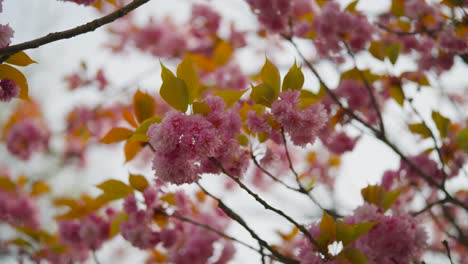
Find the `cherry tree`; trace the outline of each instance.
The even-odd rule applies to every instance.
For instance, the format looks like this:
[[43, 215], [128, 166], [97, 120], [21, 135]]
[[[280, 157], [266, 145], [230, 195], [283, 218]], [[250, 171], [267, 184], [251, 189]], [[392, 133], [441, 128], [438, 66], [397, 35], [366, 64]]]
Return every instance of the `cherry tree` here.
[[[54, 263], [108, 262], [100, 256], [100, 249], [116, 240], [136, 248], [148, 263], [231, 263], [239, 261], [235, 253], [245, 249], [255, 253], [251, 263], [429, 263], [436, 256], [445, 263], [465, 263], [468, 256], [468, 204], [467, 177], [468, 141], [466, 87], [446, 87], [442, 79], [456, 71], [465, 73], [468, 50], [468, 0], [388, 0], [386, 9], [375, 14], [364, 10], [365, 1], [303, 0], [254, 0], [238, 1], [256, 22], [247, 29], [238, 27], [238, 22], [222, 14], [216, 1], [184, 1], [190, 11], [185, 21], [176, 19], [177, 14], [143, 20], [137, 14], [152, 0], [64, 0], [75, 9], [91, 9], [100, 17], [75, 27], [19, 43], [14, 42], [15, 29], [8, 24], [0, 25], [0, 102], [9, 109], [0, 116], [2, 147], [15, 162], [6, 164], [0, 161], [0, 226], [0, 254], [22, 261]], [[103, 99], [94, 105], [77, 105], [63, 115], [64, 131], [55, 130], [43, 110], [44, 106], [29, 93], [27, 69], [41, 63], [28, 54], [30, 50], [91, 32], [105, 26], [106, 43], [94, 43], [115, 57], [145, 56], [160, 63], [149, 74], [159, 76], [160, 85], [139, 88], [135, 83], [123, 85], [110, 78], [105, 65], [93, 70], [85, 63], [65, 76], [55, 76], [69, 93], [91, 90]], [[111, 164], [127, 174], [125, 179], [108, 178], [77, 196], [54, 195], [57, 179], [51, 176], [39, 180], [14, 169], [17, 164], [27, 165], [38, 156], [52, 156], [60, 161], [58, 167], [79, 171], [88, 166], [91, 151], [97, 147], [108, 148], [123, 155], [125, 164]], [[381, 154], [360, 153], [365, 140], [374, 140], [398, 159], [396, 166], [386, 168], [356, 195], [339, 191], [337, 185], [348, 172], [342, 164], [349, 156], [365, 158], [368, 166]], [[276, 238], [264, 234], [255, 219], [259, 215], [281, 223], [281, 228], [269, 230]], [[290, 204], [273, 202], [288, 197], [301, 197], [300, 211], [315, 214], [302, 217], [290, 210]], [[242, 214], [242, 204], [233, 202], [240, 193], [257, 206], [256, 216]], [[335, 200], [346, 199], [361, 196], [358, 207], [347, 208]], [[8, 12], [2, 3], [14, 0], [0, 0], [0, 12]], [[423, 102], [435, 98], [439, 103], [429, 106]], [[241, 230], [249, 237], [241, 236], [236, 230]]]

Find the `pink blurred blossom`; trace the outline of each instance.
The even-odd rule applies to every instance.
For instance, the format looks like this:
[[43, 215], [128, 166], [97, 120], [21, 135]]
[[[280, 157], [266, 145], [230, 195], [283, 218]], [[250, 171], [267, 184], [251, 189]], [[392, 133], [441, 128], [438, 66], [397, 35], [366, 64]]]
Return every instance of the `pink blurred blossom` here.
[[20, 87], [11, 79], [6, 78], [1, 80], [0, 81], [0, 102], [8, 102], [13, 98], [17, 97], [19, 95], [20, 91]]
[[38, 152], [46, 150], [48, 147], [50, 133], [38, 120], [32, 119], [24, 119], [15, 123], [8, 131], [6, 135], [6, 142], [7, 148], [9, 152], [17, 157], [22, 160], [28, 160], [34, 152]]

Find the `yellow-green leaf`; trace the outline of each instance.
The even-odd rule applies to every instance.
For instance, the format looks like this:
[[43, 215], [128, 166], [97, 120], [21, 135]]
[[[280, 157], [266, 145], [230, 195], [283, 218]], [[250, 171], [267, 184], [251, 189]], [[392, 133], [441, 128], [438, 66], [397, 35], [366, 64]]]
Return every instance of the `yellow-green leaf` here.
[[355, 248], [353, 248], [347, 247], [349, 248], [345, 248], [341, 254], [345, 256], [346, 259], [352, 264], [368, 264], [368, 260], [367, 258], [362, 252]]
[[160, 94], [163, 99], [171, 106], [175, 109], [184, 112], [186, 111], [189, 103], [189, 96], [188, 89], [185, 83], [182, 79], [175, 77], [173, 73], [163, 65], [161, 63], [162, 69], [161, 75], [163, 83], [160, 89]]
[[275, 99], [275, 92], [273, 88], [270, 85], [266, 84], [260, 84], [252, 88], [252, 91], [250, 97], [251, 98], [253, 102], [264, 105], [270, 107], [272, 103]]
[[109, 144], [119, 142], [128, 139], [133, 133], [134, 132], [129, 129], [120, 127], [117, 127], [112, 129], [100, 140], [102, 143]]
[[19, 98], [27, 100], [29, 98], [28, 95], [28, 84], [26, 78], [21, 71], [9, 65], [4, 64], [0, 64], [0, 79], [3, 79], [8, 78], [13, 80], [20, 88]]
[[149, 118], [153, 116], [155, 111], [155, 103], [154, 98], [150, 95], [139, 90], [134, 94], [133, 101], [133, 105], [134, 111], [138, 121], [140, 123]]
[[37, 63], [37, 62], [31, 59], [24, 51], [21, 51], [13, 55], [5, 61], [7, 63], [19, 66], [27, 66], [33, 63]]
[[155, 124], [161, 122], [162, 118], [158, 116], [154, 116], [146, 120], [142, 123], [140, 125], [131, 136], [130, 139], [142, 142], [148, 142], [148, 138], [147, 133], [148, 128], [153, 124]]
[[347, 11], [351, 13], [355, 13], [357, 12], [356, 7], [359, 1], [360, 0], [355, 0], [353, 1], [349, 4], [348, 5], [345, 9]]
[[460, 148], [466, 151], [468, 151], [468, 128], [465, 128], [457, 133], [455, 137], [457, 144]]
[[142, 192], [149, 186], [149, 184], [147, 180], [144, 176], [140, 175], [130, 174], [129, 176], [129, 180], [130, 186], [134, 189], [139, 191]]
[[128, 215], [124, 212], [119, 212], [119, 213], [115, 215], [112, 219], [112, 221], [110, 227], [110, 231], [109, 233], [110, 237], [114, 237], [116, 235], [120, 233], [120, 227], [122, 223], [128, 220]]
[[205, 115], [211, 112], [211, 109], [206, 103], [202, 102], [194, 102], [192, 106], [193, 108], [193, 113], [196, 114], [200, 114]]
[[396, 189], [398, 190], [388, 191], [386, 192], [385, 197], [383, 202], [382, 207], [384, 210], [385, 211], [389, 209], [397, 199], [401, 193], [403, 191], [400, 189]]
[[434, 122], [435, 123], [441, 137], [444, 138], [447, 136], [447, 132], [450, 125], [451, 124], [450, 119], [447, 118], [438, 112], [437, 111], [433, 111], [432, 114], [432, 118]]
[[399, 85], [391, 85], [390, 90], [390, 96], [401, 106], [405, 105], [404, 104], [405, 99], [405, 95], [403, 90], [401, 86]]
[[215, 50], [214, 51], [214, 57], [213, 59], [216, 65], [220, 66], [226, 64], [230, 59], [232, 55], [234, 49], [233, 48], [229, 43], [224, 41], [220, 41], [216, 46]]
[[302, 72], [300, 67], [298, 67], [295, 62], [294, 65], [290, 68], [283, 81], [282, 90], [285, 91], [290, 89], [295, 90], [301, 90], [304, 83], [304, 76]]
[[336, 236], [336, 224], [334, 219], [329, 215], [325, 212], [324, 212], [319, 226], [321, 231], [322, 231], [318, 238], [316, 240], [322, 248], [327, 248], [328, 244], [334, 240]]
[[263, 83], [271, 87], [273, 92], [273, 99], [276, 99], [279, 95], [281, 83], [281, 80], [279, 71], [275, 65], [271, 63], [268, 59], [266, 59], [265, 63], [260, 73], [261, 81], [262, 79]]
[[392, 0], [392, 2], [390, 12], [394, 15], [398, 17], [403, 16], [405, 11], [405, 0]]
[[369, 203], [380, 207], [382, 205], [385, 198], [385, 189], [382, 187], [378, 185], [369, 185], [369, 186], [361, 190], [361, 194], [364, 200]]
[[239, 91], [235, 90], [222, 90], [215, 92], [214, 95], [223, 98], [226, 105], [228, 107], [232, 106], [235, 103], [239, 101], [242, 96], [246, 91], [246, 90]]
[[111, 199], [118, 199], [126, 197], [128, 195], [133, 193], [133, 188], [132, 188], [123, 182], [118, 180], [112, 179], [104, 182], [96, 186], [103, 191], [105, 195]]
[[376, 58], [383, 61], [385, 58], [385, 46], [382, 42], [378, 41], [372, 41], [369, 48], [369, 52]]
[[366, 222], [355, 224], [348, 224], [342, 221], [338, 221], [336, 224], [336, 240], [342, 242], [344, 247], [345, 247], [350, 244], [363, 235], [365, 235], [371, 228], [377, 224], [377, 222]]
[[199, 74], [195, 66], [190, 57], [190, 55], [186, 55], [184, 59], [179, 65], [177, 69], [177, 77], [183, 80], [185, 83], [187, 87], [188, 91], [189, 103], [191, 103], [196, 99], [198, 95], [199, 85]]
[[414, 124], [409, 124], [408, 127], [410, 131], [421, 136], [422, 138], [426, 138], [431, 137], [431, 132], [424, 124], [420, 123], [412, 123]]
[[400, 45], [398, 44], [392, 44], [386, 48], [386, 53], [388, 57], [392, 64], [395, 64], [398, 58], [400, 49]]

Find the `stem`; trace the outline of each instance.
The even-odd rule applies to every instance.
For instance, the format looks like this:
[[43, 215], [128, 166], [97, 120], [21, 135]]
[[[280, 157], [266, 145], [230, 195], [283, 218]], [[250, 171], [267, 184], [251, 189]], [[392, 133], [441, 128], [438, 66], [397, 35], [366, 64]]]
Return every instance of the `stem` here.
[[327, 258], [329, 256], [326, 252], [322, 247], [311, 235], [307, 229], [282, 211], [270, 205], [257, 194], [251, 190], [236, 177], [227, 172], [219, 161], [214, 158], [210, 158], [211, 162], [217, 166], [222, 172], [234, 181], [244, 190], [251, 196], [266, 209], [272, 211], [281, 216], [298, 228], [307, 238], [318, 250], [321, 254]]
[[50, 33], [49, 34], [39, 38], [14, 45], [1, 49], [0, 50], [0, 63], [2, 63], [15, 53], [29, 49], [34, 49], [49, 43], [64, 39], [68, 39], [79, 35], [93, 31], [100, 27], [110, 23], [126, 15], [140, 6], [150, 1], [151, 0], [135, 0], [127, 5], [107, 15], [71, 29], [66, 30], [58, 32]]
[[263, 247], [268, 249], [278, 260], [284, 263], [293, 264], [299, 264], [299, 261], [285, 256], [271, 246], [257, 234], [256, 234], [254, 230], [250, 228], [243, 218], [241, 217], [231, 209], [219, 198], [215, 196], [209, 192], [202, 186], [198, 182], [197, 184], [201, 190], [214, 199], [218, 202], [218, 207], [232, 219], [237, 222], [248, 231], [251, 236]]

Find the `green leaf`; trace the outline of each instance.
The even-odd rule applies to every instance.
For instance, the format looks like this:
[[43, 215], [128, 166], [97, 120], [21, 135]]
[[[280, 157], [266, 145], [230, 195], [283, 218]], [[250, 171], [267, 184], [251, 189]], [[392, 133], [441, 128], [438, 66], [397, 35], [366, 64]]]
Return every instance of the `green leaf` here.
[[441, 137], [443, 138], [447, 137], [447, 132], [449, 127], [451, 123], [450, 120], [438, 112], [437, 111], [433, 111], [432, 114], [432, 118], [434, 122], [435, 123]]
[[272, 103], [275, 99], [275, 92], [273, 88], [270, 85], [266, 84], [260, 84], [252, 88], [252, 91], [250, 97], [251, 98], [253, 102], [264, 105], [270, 107]]
[[199, 89], [199, 84], [200, 86], [199, 79], [200, 79], [199, 74], [195, 66], [190, 57], [190, 55], [186, 55], [184, 59], [179, 65], [177, 69], [177, 77], [183, 80], [185, 83], [187, 87], [188, 91], [189, 103], [191, 103], [195, 100], [198, 95]]
[[290, 89], [295, 90], [301, 90], [304, 83], [304, 76], [302, 72], [300, 67], [298, 67], [295, 62], [294, 65], [290, 68], [283, 81], [282, 90], [285, 91]]
[[211, 109], [206, 103], [202, 102], [194, 102], [193, 105], [193, 113], [196, 114], [200, 114], [205, 115], [211, 112]]
[[399, 85], [391, 85], [390, 90], [390, 96], [401, 106], [405, 105], [404, 104], [405, 99], [405, 95], [403, 90], [401, 86]]
[[351, 13], [355, 13], [357, 12], [356, 7], [359, 1], [360, 0], [355, 0], [353, 1], [349, 4], [348, 5], [345, 9], [345, 11], [347, 11]]
[[405, 72], [401, 74], [402, 79], [403, 78], [406, 79], [421, 85], [424, 86], [430, 86], [430, 83], [426, 76], [421, 72]]
[[457, 133], [455, 137], [457, 144], [460, 148], [466, 151], [468, 151], [468, 128], [465, 128]]
[[397, 199], [401, 193], [402, 192], [401, 188], [396, 190], [386, 192], [385, 197], [383, 202], [382, 207], [384, 210], [384, 211], [388, 210]]
[[392, 0], [392, 2], [390, 12], [394, 15], [398, 17], [403, 16], [405, 12], [405, 0]]
[[175, 109], [184, 112], [186, 111], [189, 103], [189, 94], [188, 89], [185, 83], [182, 79], [175, 77], [173, 73], [163, 65], [161, 63], [162, 69], [161, 75], [163, 83], [160, 89], [160, 94], [163, 99], [171, 106]]
[[364, 235], [369, 232], [369, 230], [377, 224], [377, 222], [366, 222], [355, 224], [348, 224], [342, 221], [338, 221], [336, 224], [336, 240], [342, 242], [344, 247], [345, 247], [350, 244], [363, 235]]
[[414, 133], [419, 135], [423, 138], [427, 138], [431, 137], [431, 132], [424, 124], [420, 123], [414, 123], [408, 125], [409, 130]]
[[134, 94], [133, 101], [133, 105], [134, 111], [138, 121], [140, 123], [149, 118], [153, 116], [155, 111], [155, 102], [153, 97], [146, 93], [144, 93], [139, 90]]
[[393, 44], [387, 47], [386, 49], [386, 53], [388, 57], [392, 64], [395, 64], [398, 58], [400, 49], [400, 45], [397, 43], [398, 44]]
[[362, 252], [355, 248], [353, 248], [347, 247], [349, 248], [345, 248], [341, 254], [345, 256], [346, 259], [352, 264], [368, 264], [368, 260], [367, 258]]
[[319, 226], [321, 231], [322, 231], [318, 238], [316, 240], [321, 247], [323, 248], [327, 248], [328, 244], [334, 240], [336, 236], [336, 224], [334, 219], [329, 215], [325, 212], [324, 212]]
[[383, 61], [385, 58], [385, 46], [382, 42], [378, 41], [372, 41], [369, 48], [369, 52], [376, 58]]
[[142, 142], [148, 142], [147, 132], [148, 128], [153, 124], [162, 122], [162, 118], [157, 116], [155, 116], [146, 120], [142, 123], [140, 125], [135, 131], [131, 137], [129, 138], [132, 140], [136, 140]]
[[109, 198], [110, 199], [118, 199], [126, 197], [128, 195], [133, 193], [133, 188], [132, 188], [123, 182], [118, 180], [112, 179], [104, 182], [96, 186], [104, 192], [105, 196]]
[[21, 51], [17, 53], [8, 58], [5, 62], [11, 64], [19, 66], [27, 66], [34, 63], [38, 63], [37, 62], [31, 59], [24, 51]]
[[29, 98], [28, 95], [28, 84], [26, 78], [21, 71], [9, 65], [4, 64], [0, 64], [0, 79], [3, 79], [8, 78], [13, 80], [20, 88], [19, 98], [27, 100]]
[[140, 175], [130, 174], [129, 176], [129, 180], [130, 186], [134, 189], [139, 191], [142, 192], [149, 186], [149, 184], [147, 180], [144, 176]]
[[112, 219], [112, 221], [110, 227], [109, 236], [112, 237], [120, 233], [120, 227], [122, 223], [128, 220], [128, 215], [124, 212], [119, 212], [119, 213], [115, 215]]
[[234, 103], [238, 102], [242, 96], [247, 90], [240, 91], [232, 90], [221, 90], [216, 92], [215, 91], [214, 95], [223, 98], [225, 102], [227, 107], [231, 107]]
[[320, 92], [317, 94], [307, 90], [301, 90], [300, 93], [300, 101], [299, 108], [303, 109], [307, 108], [312, 105], [316, 103], [324, 96], [320, 94]]
[[279, 71], [275, 65], [271, 63], [267, 58], [265, 62], [265, 63], [260, 73], [260, 77], [264, 84], [265, 84], [271, 87], [274, 93], [273, 94], [273, 99], [276, 99], [279, 95], [281, 83], [281, 80]]
[[129, 130], [130, 129], [119, 127], [117, 127], [112, 129], [100, 140], [102, 143], [109, 144], [119, 142], [128, 139], [133, 133], [133, 131]]

